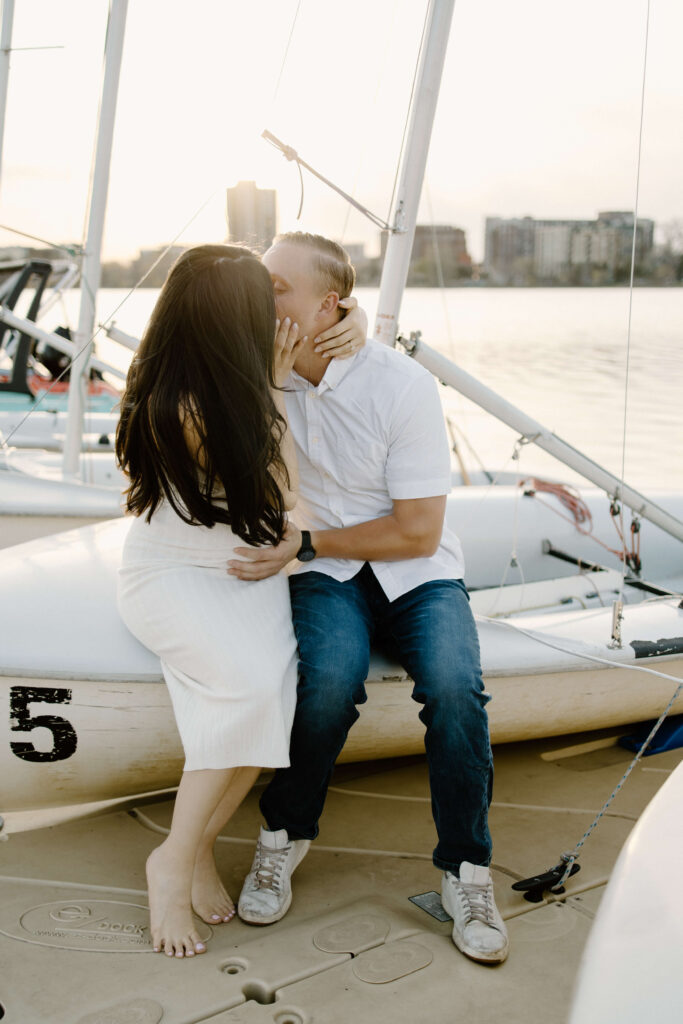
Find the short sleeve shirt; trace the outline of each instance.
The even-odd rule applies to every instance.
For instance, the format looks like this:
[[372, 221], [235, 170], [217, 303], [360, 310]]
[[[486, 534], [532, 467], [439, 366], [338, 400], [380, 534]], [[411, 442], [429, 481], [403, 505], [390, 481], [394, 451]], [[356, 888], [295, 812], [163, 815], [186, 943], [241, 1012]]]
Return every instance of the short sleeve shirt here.
[[[393, 501], [446, 495], [451, 491], [450, 451], [436, 382], [430, 373], [408, 357], [373, 340], [349, 360], [332, 360], [318, 387], [292, 372], [285, 396], [290, 428], [295, 442], [299, 465], [299, 500], [291, 518], [303, 529], [320, 530], [346, 527], [391, 514]], [[421, 584], [438, 579], [458, 579], [464, 576], [464, 563], [459, 539], [444, 525], [439, 547], [434, 556], [370, 563], [374, 573], [390, 602]], [[362, 568], [362, 560], [321, 558], [309, 563], [295, 563], [297, 572], [318, 571], [345, 582]]]

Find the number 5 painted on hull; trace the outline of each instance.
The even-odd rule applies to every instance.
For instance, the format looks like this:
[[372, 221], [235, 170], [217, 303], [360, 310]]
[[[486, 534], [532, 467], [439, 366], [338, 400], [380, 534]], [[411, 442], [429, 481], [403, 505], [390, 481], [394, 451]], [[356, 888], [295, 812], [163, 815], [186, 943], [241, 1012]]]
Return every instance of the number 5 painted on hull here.
[[13, 741], [10, 745], [13, 753], [21, 759], [31, 762], [53, 762], [67, 759], [73, 755], [77, 746], [77, 735], [71, 723], [62, 717], [54, 715], [40, 715], [32, 717], [29, 708], [31, 703], [58, 704], [69, 704], [72, 697], [72, 691], [68, 689], [54, 688], [39, 688], [15, 686], [10, 689], [10, 720], [11, 732], [29, 732], [37, 728], [47, 728], [53, 735], [53, 748], [48, 751], [37, 751], [33, 744], [27, 741]]

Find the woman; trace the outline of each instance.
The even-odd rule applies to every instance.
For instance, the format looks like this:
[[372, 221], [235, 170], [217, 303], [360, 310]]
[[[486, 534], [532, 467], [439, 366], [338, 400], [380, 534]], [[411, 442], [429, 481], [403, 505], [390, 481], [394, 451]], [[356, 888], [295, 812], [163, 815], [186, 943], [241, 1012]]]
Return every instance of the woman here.
[[[169, 836], [147, 859], [152, 945], [172, 957], [192, 956], [206, 950], [193, 923], [192, 910], [211, 925], [229, 921], [236, 911], [218, 876], [213, 853], [214, 841], [264, 768], [286, 766], [296, 693], [296, 650], [286, 578], [281, 575], [249, 584], [227, 574], [227, 562], [236, 546], [276, 544], [287, 534], [287, 511], [296, 502], [296, 463], [281, 390], [302, 344], [296, 324], [276, 322], [272, 283], [260, 260], [247, 249], [231, 246], [200, 246], [183, 253], [170, 272], [128, 375], [117, 436], [117, 459], [131, 480], [126, 496], [127, 510], [136, 516], [125, 543], [119, 583], [119, 608], [128, 628], [161, 659], [186, 757]], [[337, 333], [344, 354], [349, 355], [358, 344], [350, 341], [348, 318]], [[341, 350], [325, 338], [333, 355]]]

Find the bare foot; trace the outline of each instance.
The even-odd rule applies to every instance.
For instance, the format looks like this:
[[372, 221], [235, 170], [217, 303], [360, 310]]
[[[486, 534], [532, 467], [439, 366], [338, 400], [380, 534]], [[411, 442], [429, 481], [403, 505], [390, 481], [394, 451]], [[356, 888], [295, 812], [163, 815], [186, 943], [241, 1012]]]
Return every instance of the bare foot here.
[[200, 918], [209, 924], [214, 925], [230, 921], [235, 914], [235, 906], [223, 885], [219, 876], [213, 853], [198, 855], [195, 865], [191, 892], [193, 909]]
[[205, 946], [195, 928], [187, 888], [182, 879], [182, 872], [166, 842], [150, 854], [146, 865], [150, 910], [152, 944], [155, 952], [164, 951], [167, 956], [183, 957], [205, 952]]

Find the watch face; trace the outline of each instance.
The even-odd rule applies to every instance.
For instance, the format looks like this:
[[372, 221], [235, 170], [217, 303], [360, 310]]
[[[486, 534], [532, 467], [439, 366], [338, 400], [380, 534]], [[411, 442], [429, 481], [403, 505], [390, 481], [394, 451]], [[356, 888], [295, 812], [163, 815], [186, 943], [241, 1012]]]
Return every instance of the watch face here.
[[304, 562], [308, 562], [313, 560], [316, 556], [316, 552], [311, 546], [300, 551], [297, 556], [298, 560]]

